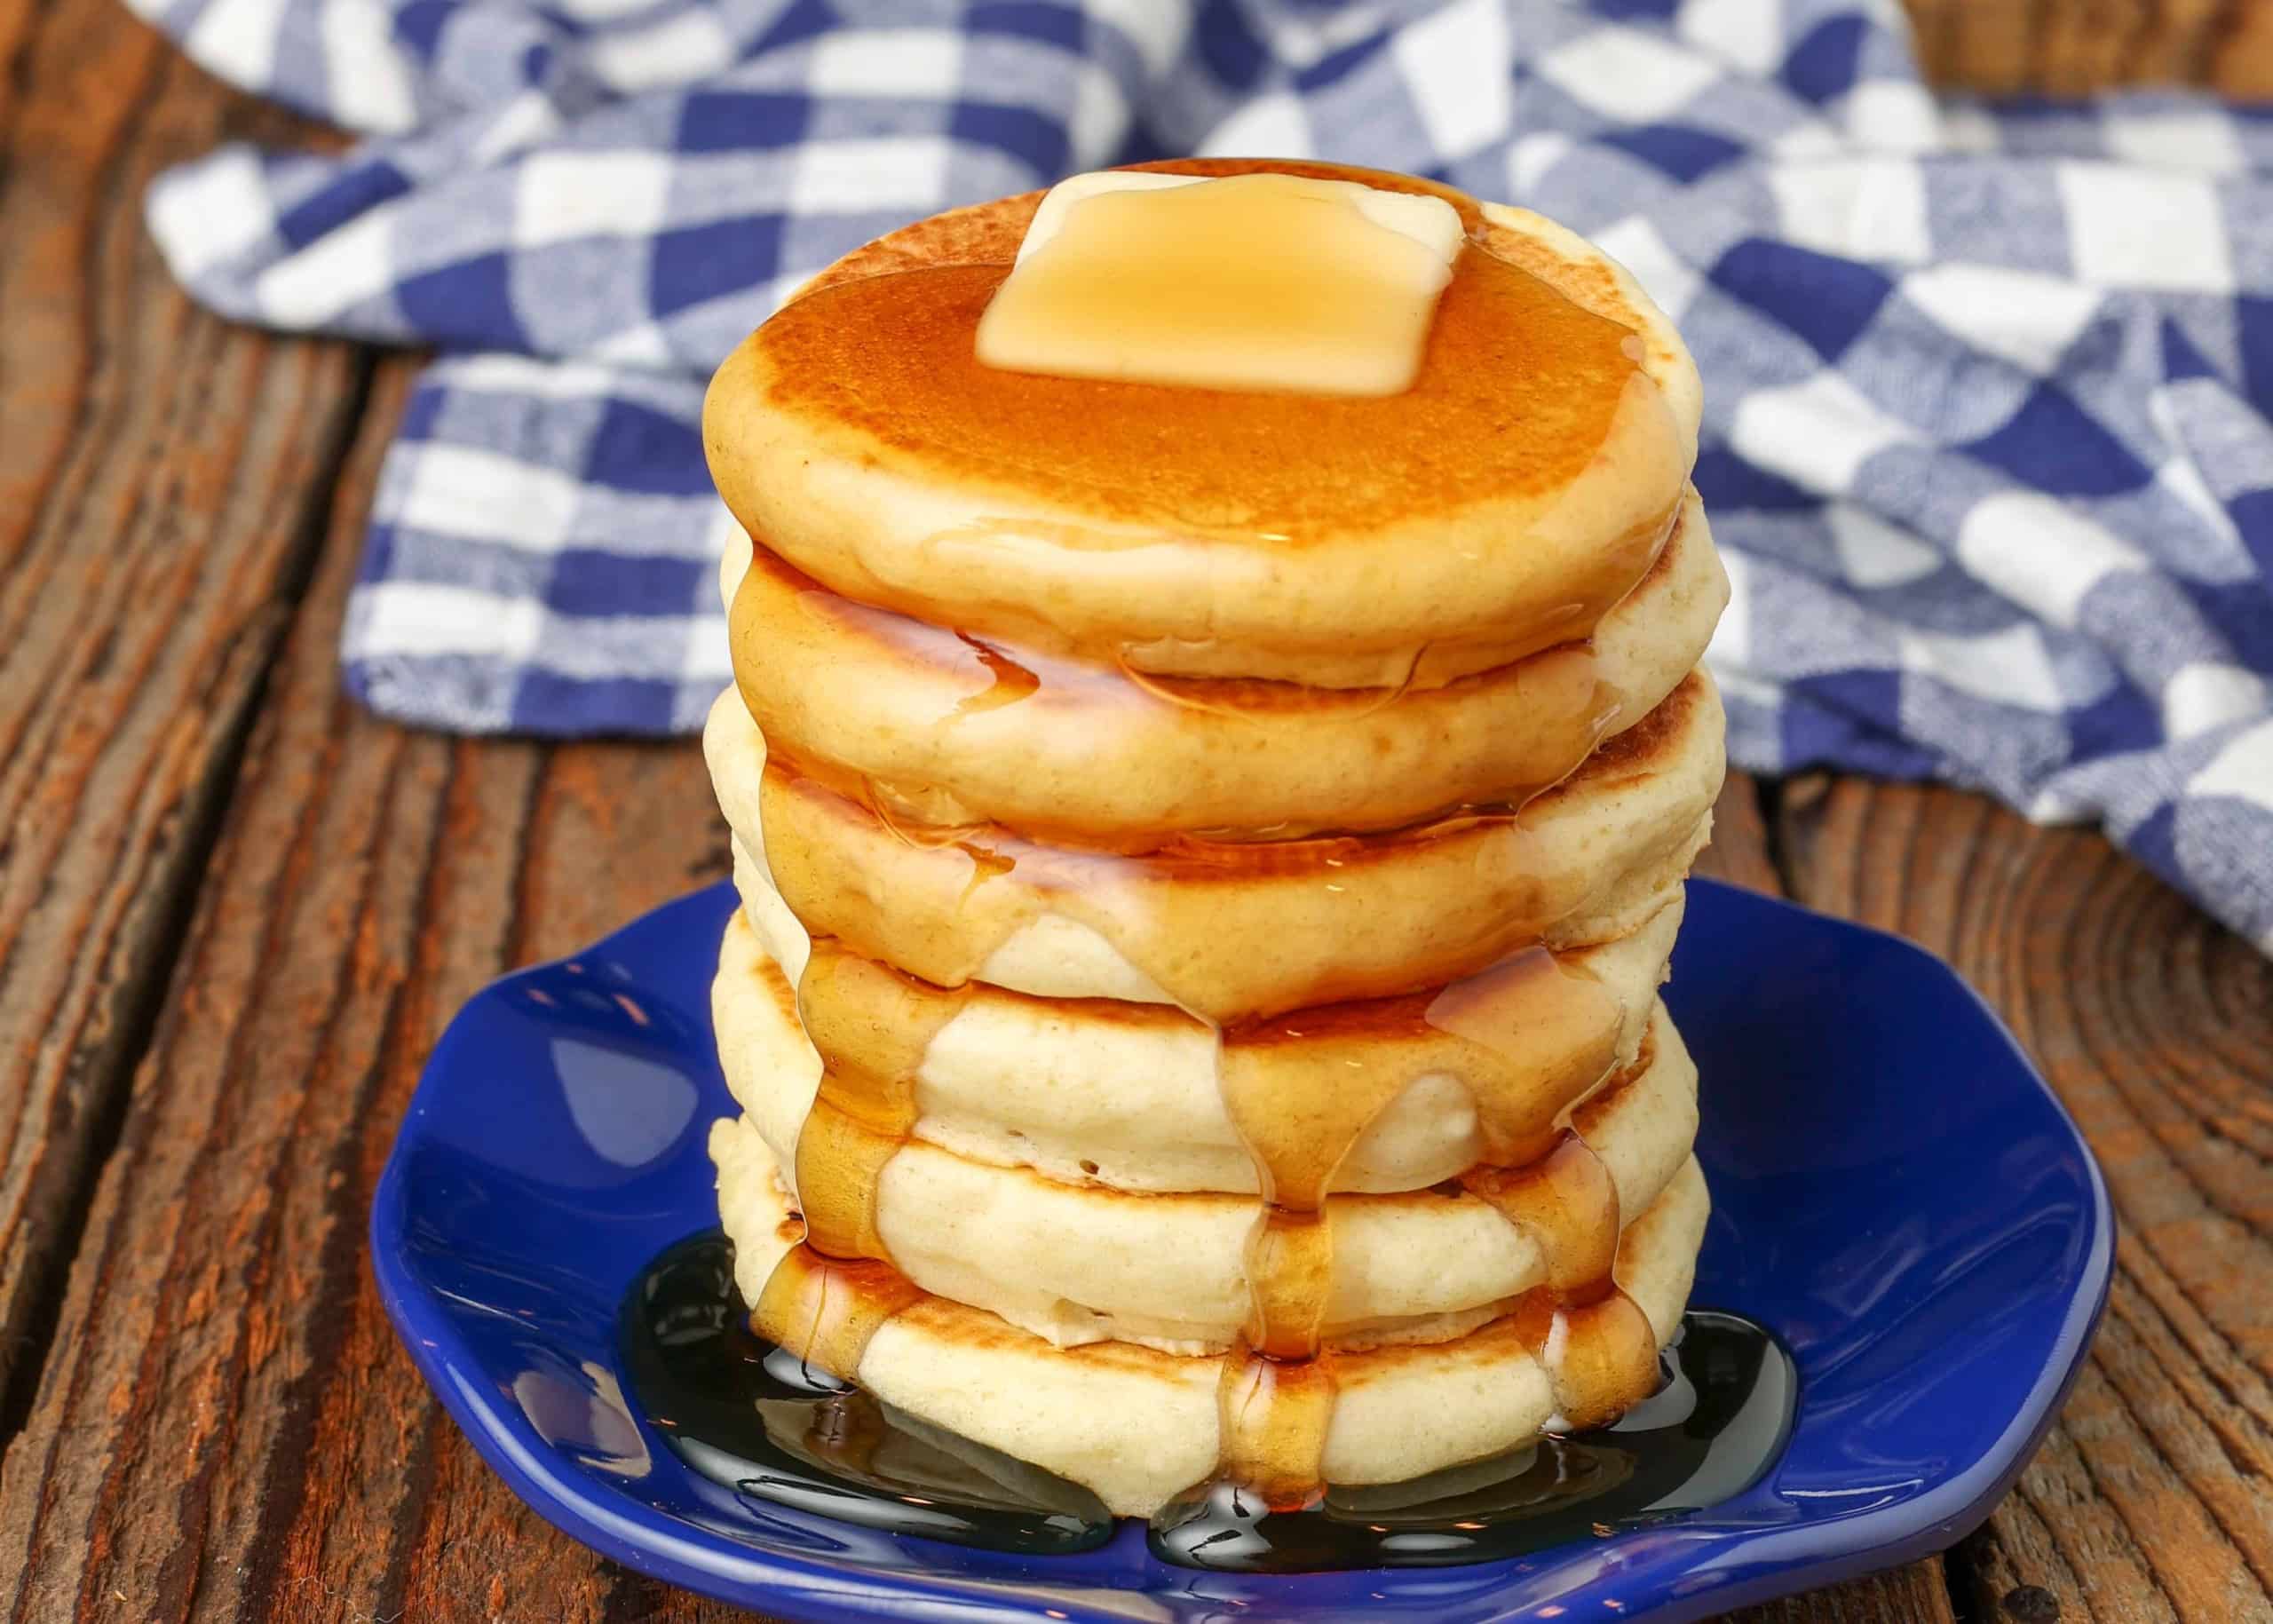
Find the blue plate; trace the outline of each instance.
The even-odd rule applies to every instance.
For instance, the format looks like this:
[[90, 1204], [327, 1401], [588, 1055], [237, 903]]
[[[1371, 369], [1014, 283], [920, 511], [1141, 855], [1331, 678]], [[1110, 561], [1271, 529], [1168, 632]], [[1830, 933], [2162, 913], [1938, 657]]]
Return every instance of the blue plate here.
[[1789, 1451], [1757, 1486], [1711, 1510], [1497, 1565], [1270, 1577], [1198, 1573], [1156, 1563], [1134, 1523], [1088, 1554], [1028, 1558], [885, 1535], [741, 1499], [685, 1469], [627, 1406], [616, 1376], [615, 1313], [630, 1281], [659, 1250], [717, 1222], [705, 1135], [732, 1107], [713, 1058], [708, 988], [733, 893], [721, 885], [661, 908], [571, 959], [509, 976], [467, 1004], [433, 1053], [379, 1185], [371, 1227], [376, 1275], [386, 1307], [424, 1375], [484, 1457], [541, 1516], [610, 1557], [671, 1582], [793, 1620], [1687, 1620], [1839, 1580], [1945, 1548], [1987, 1515], [2035, 1446], [2078, 1369], [2108, 1291], [2113, 1226], [2102, 1179], [2075, 1127], [1987, 1008], [1939, 961], [1898, 939], [1711, 882], [1695, 881], [1667, 999], [1705, 1079], [1701, 1159], [1715, 1200], [1692, 1301], [1765, 1321], [1794, 1352], [1803, 1384]]

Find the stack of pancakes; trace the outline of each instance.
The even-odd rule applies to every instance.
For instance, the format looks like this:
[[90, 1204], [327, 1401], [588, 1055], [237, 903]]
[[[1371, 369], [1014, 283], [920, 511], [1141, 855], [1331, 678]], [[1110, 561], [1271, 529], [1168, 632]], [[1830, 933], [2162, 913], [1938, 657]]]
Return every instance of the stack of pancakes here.
[[1728, 591], [1692, 488], [1699, 382], [1673, 328], [1618, 266], [1551, 222], [1408, 180], [1327, 166], [1196, 162], [1159, 167], [1211, 176], [1272, 168], [1445, 195], [1469, 227], [1411, 390], [1375, 399], [1190, 389], [992, 370], [972, 356], [975, 325], [1015, 256], [1038, 194], [956, 211], [896, 233], [839, 261], [741, 345], [713, 381], [704, 429], [715, 479], [752, 542], [724, 562], [736, 676], [705, 733], [744, 905], [726, 931], [713, 1002], [725, 1074], [745, 1114], [713, 1131], [724, 1221], [760, 1333], [912, 1415], [1089, 1486], [1118, 1514], [1148, 1515], [1192, 1486], [1228, 1478], [1297, 1505], [1325, 1484], [1394, 1483], [1614, 1417], [1655, 1388], [1658, 1349], [1683, 1311], [1707, 1201], [1693, 1160], [1697, 1074], [1657, 996], [1723, 772], [1721, 709], [1699, 661]]

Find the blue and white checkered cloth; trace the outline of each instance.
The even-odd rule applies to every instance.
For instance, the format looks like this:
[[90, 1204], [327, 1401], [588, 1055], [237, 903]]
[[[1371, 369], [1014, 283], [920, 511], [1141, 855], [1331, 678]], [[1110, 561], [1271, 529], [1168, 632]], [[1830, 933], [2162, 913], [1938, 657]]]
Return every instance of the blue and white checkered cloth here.
[[1184, 153], [1315, 155], [1426, 173], [1564, 218], [1622, 258], [1683, 326], [1708, 384], [1700, 487], [1737, 588], [1711, 657], [1730, 702], [1734, 758], [1760, 772], [1819, 765], [1979, 786], [2038, 820], [2090, 819], [2261, 947], [2273, 947], [2273, 121], [2171, 95], [2063, 109], [1939, 107], [1918, 83], [1895, 0], [1460, 0], [1453, 4], [1192, 0], [132, 0], [211, 70], [370, 138], [339, 158], [226, 148], [162, 178], [148, 214], [170, 264], [202, 301], [254, 323], [438, 345], [384, 466], [345, 640], [345, 682], [380, 711], [443, 728], [566, 733], [691, 730], [730, 672], [710, 571], [726, 522], [706, 481], [695, 421], [707, 371], [800, 280], [846, 249], [913, 218], [1124, 160]]

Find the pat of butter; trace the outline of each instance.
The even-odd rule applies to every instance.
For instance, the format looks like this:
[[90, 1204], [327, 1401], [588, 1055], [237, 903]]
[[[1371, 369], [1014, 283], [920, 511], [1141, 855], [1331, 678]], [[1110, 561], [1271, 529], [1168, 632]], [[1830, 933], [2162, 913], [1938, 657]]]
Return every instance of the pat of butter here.
[[1419, 368], [1437, 305], [1465, 235], [1458, 212], [1442, 198], [1271, 172], [1216, 178], [1110, 170], [1074, 177], [1053, 188], [1039, 206], [1014, 265], [978, 325], [977, 354], [982, 364], [1011, 370], [1209, 388], [1385, 396], [1409, 387]]

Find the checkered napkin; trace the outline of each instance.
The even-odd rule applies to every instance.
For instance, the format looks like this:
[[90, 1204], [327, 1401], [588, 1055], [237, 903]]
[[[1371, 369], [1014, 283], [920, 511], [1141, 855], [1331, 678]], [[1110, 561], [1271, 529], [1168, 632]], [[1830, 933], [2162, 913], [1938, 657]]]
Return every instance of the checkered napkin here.
[[2091, 819], [2253, 940], [2273, 947], [2273, 123], [2192, 99], [2124, 98], [2079, 109], [1938, 107], [1917, 82], [1894, 0], [1464, 0], [1453, 4], [1225, 0], [131, 0], [202, 63], [243, 86], [368, 134], [341, 158], [226, 148], [161, 179], [148, 214], [171, 266], [203, 302], [254, 323], [438, 345], [384, 469], [344, 647], [346, 683], [380, 711], [440, 727], [565, 733], [689, 730], [730, 674], [710, 571], [726, 523], [706, 480], [694, 425], [706, 372], [807, 273], [908, 218], [1121, 161], [1179, 153], [1312, 154], [1426, 173], [1564, 218], [1622, 258], [1683, 327], [1709, 386], [1698, 480], [1737, 588], [1711, 657], [1729, 700], [1735, 759], [1770, 773], [1819, 765], [1979, 786], [2037, 819]]

